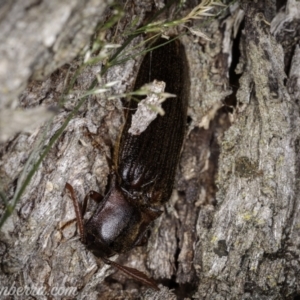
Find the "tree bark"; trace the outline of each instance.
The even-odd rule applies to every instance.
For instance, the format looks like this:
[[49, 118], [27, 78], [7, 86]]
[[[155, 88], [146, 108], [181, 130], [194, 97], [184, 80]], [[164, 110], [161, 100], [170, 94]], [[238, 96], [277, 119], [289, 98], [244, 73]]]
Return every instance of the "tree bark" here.
[[[181, 38], [187, 53], [190, 80], [189, 123], [172, 197], [163, 209], [164, 213], [153, 225], [148, 243], [118, 257], [117, 262], [145, 272], [160, 284], [160, 291], [154, 291], [127, 277], [95, 258], [79, 240], [75, 223], [63, 226], [75, 217], [72, 201], [65, 189], [66, 181], [73, 185], [80, 202], [91, 189], [104, 194], [110, 169], [106, 159], [117, 139], [124, 120], [124, 113], [120, 96], [109, 101], [108, 97], [131, 91], [142, 56], [136, 47], [146, 36], [133, 38], [123, 53], [133, 54], [133, 58], [109, 68], [99, 81], [97, 88], [114, 81], [119, 81], [104, 93], [89, 96], [75, 115], [34, 174], [20, 200], [0, 230], [0, 249], [1, 257], [0, 286], [22, 288], [42, 287], [46, 290], [38, 298], [73, 299], [72, 292], [75, 288], [77, 299], [298, 299], [300, 292], [300, 269], [299, 126], [300, 65], [299, 32], [300, 6], [294, 1], [245, 1], [230, 5], [219, 17], [196, 20], [186, 25], [191, 29], [201, 28], [201, 38], [180, 25], [176, 31], [188, 33]], [[114, 10], [104, 10], [109, 2], [93, 1], [67, 3], [52, 1], [19, 1], [1, 6], [0, 80], [2, 107], [12, 112], [17, 109], [11, 104], [18, 99], [18, 109], [44, 107], [56, 104], [77, 71], [82, 70], [53, 120], [33, 130], [28, 128], [11, 137], [1, 145], [0, 175], [1, 190], [11, 204], [34, 165], [96, 77], [105, 67], [105, 60], [88, 65], [80, 70], [84, 59], [82, 55], [71, 61], [88, 42], [92, 34], [91, 45], [97, 40], [122, 45], [132, 27], [141, 25], [163, 6], [161, 1], [127, 1], [123, 8], [124, 16], [112, 27], [104, 30], [95, 27], [113, 17]], [[173, 6], [160, 15], [159, 19], [173, 19], [174, 11]], [[181, 16], [188, 14], [195, 5], [192, 0], [180, 12]], [[86, 219], [94, 210], [97, 204], [89, 203]], [[62, 295], [55, 294], [54, 287], [65, 288]], [[0, 207], [3, 216], [6, 208], [3, 202]]]

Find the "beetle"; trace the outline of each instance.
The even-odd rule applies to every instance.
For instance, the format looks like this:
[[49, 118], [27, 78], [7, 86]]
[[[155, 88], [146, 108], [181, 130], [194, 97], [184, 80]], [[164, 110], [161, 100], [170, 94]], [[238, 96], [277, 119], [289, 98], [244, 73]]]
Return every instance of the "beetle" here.
[[[153, 288], [158, 289], [155, 281], [144, 274], [134, 269], [120, 265], [107, 259], [115, 254], [126, 252], [137, 246], [144, 244], [147, 240], [146, 233], [152, 222], [160, 216], [163, 204], [169, 200], [172, 192], [176, 171], [185, 134], [187, 122], [188, 90], [189, 85], [187, 60], [184, 47], [177, 37], [170, 41], [160, 38], [151, 45], [152, 50], [147, 53], [141, 63], [133, 90], [138, 90], [145, 84], [156, 80], [165, 82], [165, 92], [176, 95], [176, 97], [166, 99], [162, 105], [165, 115], [158, 115], [143, 132], [136, 134], [130, 133], [133, 115], [137, 112], [138, 102], [131, 99], [126, 107], [125, 123], [118, 141], [115, 147], [108, 191], [103, 200], [97, 192], [92, 191], [85, 197], [83, 210], [75, 197], [75, 193], [71, 185], [67, 182], [66, 187], [72, 195], [78, 225], [82, 241], [91, 252], [106, 263], [111, 264]], [[88, 197], [99, 201], [96, 210], [88, 221], [84, 223], [83, 219]]]

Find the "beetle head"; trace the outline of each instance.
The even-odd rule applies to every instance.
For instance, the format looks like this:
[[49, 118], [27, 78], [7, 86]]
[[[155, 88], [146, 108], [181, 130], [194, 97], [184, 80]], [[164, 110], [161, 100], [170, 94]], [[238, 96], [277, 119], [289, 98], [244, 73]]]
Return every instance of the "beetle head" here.
[[151, 222], [157, 218], [161, 214], [160, 210], [154, 208], [142, 206], [139, 205], [140, 201], [131, 199], [129, 195], [125, 194], [120, 188], [113, 186], [109, 192], [102, 201], [93, 215], [85, 225], [85, 235], [87, 247], [92, 252], [98, 257], [108, 257], [118, 253], [126, 252], [139, 244]]

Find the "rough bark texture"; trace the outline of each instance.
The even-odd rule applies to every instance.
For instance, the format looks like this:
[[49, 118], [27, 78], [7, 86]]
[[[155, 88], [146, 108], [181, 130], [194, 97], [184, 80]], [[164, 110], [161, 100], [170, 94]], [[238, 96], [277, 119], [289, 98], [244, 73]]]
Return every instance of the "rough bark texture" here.
[[[189, 111], [190, 122], [173, 194], [162, 215], [154, 224], [147, 246], [137, 248], [117, 258], [118, 262], [143, 271], [161, 283], [159, 292], [149, 290], [97, 260], [78, 240], [75, 223], [62, 229], [63, 224], [75, 217], [72, 201], [64, 189], [66, 181], [72, 184], [80, 201], [90, 189], [105, 193], [109, 168], [106, 158], [112, 148], [106, 140], [116, 141], [123, 122], [123, 111], [120, 99], [108, 100], [108, 96], [131, 91], [141, 58], [139, 55], [123, 64], [112, 67], [101, 79], [99, 86], [112, 81], [120, 80], [109, 92], [88, 98], [44, 160], [31, 181], [12, 215], [1, 228], [0, 237], [1, 272], [0, 287], [44, 287], [50, 294], [53, 287], [76, 287], [77, 299], [296, 299], [300, 294], [300, 224], [299, 93], [300, 87], [299, 4], [291, 0], [279, 12], [281, 1], [269, 0], [237, 3], [225, 12], [220, 19], [195, 21], [194, 27], [202, 25], [201, 29], [211, 40], [198, 38], [189, 33], [182, 38], [188, 57], [191, 81]], [[81, 63], [81, 58], [70, 62], [82, 47], [86, 46], [96, 24], [111, 16], [112, 11], [103, 12], [107, 4], [94, 0], [71, 4], [60, 1], [19, 1], [2, 5], [0, 13], [1, 26], [0, 67], [1, 100], [6, 105], [21, 95], [18, 102], [19, 108], [29, 108], [56, 103], [69, 79]], [[77, 103], [77, 95], [86, 90], [103, 67], [100, 63], [85, 68], [78, 78], [72, 92], [50, 125], [17, 134], [1, 145], [0, 175], [1, 189], [9, 200], [13, 197], [39, 153], [61, 126], [70, 111]], [[105, 31], [105, 39], [111, 43], [123, 43], [132, 19], [138, 15], [140, 24], [162, 6], [160, 1], [127, 1], [124, 17], [111, 29]], [[142, 36], [131, 41], [128, 49], [142, 41]], [[32, 81], [27, 85], [28, 78], [41, 78], [46, 75], [42, 82]], [[49, 294], [48, 298], [75, 298], [67, 295], [61, 297]], [[190, 11], [194, 3], [182, 10], [182, 15]], [[97, 134], [97, 146], [88, 132]], [[52, 72], [68, 60], [69, 65]], [[92, 212], [96, 205], [91, 203], [88, 214]], [[164, 17], [173, 15], [170, 9]], [[0, 209], [4, 212], [5, 206], [2, 202]], [[30, 163], [25, 168], [25, 163], [30, 157]], [[31, 43], [21, 42], [24, 37]], [[44, 140], [39, 144], [43, 132]], [[36, 298], [46, 299], [45, 295]]]
[[[89, 40], [97, 25], [103, 18], [104, 11], [112, 1], [92, 0], [60, 1], [21, 0], [17, 1], [1, 1], [0, 6], [0, 91], [1, 96], [0, 109], [3, 114], [0, 121], [0, 142], [5, 141], [24, 127], [32, 129], [41, 126], [42, 122], [50, 117], [44, 108], [36, 107], [27, 112], [15, 110], [18, 105], [18, 97], [28, 84], [29, 79], [42, 79], [53, 72], [59, 67], [75, 58], [79, 51], [88, 46]], [[46, 93], [40, 95], [40, 102], [49, 97]], [[30, 96], [27, 107], [35, 107]], [[9, 121], [10, 125], [6, 126]]]
[[43, 78], [54, 71], [59, 67], [74, 58], [83, 47], [87, 45], [89, 38], [103, 15], [104, 10], [111, 1], [92, 0], [80, 1], [53, 1], [21, 0], [19, 1], [5, 1], [1, 3], [0, 22], [1, 29], [0, 36], [0, 80], [1, 102], [7, 105], [9, 101], [16, 98], [24, 89], [27, 84], [29, 78]]

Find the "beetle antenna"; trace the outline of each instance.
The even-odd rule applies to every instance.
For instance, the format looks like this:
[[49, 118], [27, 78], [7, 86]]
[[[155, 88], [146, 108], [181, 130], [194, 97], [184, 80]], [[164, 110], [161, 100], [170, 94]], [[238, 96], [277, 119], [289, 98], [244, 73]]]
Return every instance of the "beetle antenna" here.
[[150, 278], [145, 274], [142, 272], [130, 267], [124, 266], [121, 265], [117, 263], [106, 258], [102, 258], [103, 261], [107, 264], [109, 264], [115, 267], [123, 272], [128, 275], [139, 281], [144, 284], [158, 291], [159, 291], [158, 285], [157, 285], [156, 281]]
[[66, 183], [65, 188], [70, 192], [74, 207], [76, 216], [77, 223], [81, 239], [82, 242], [85, 243], [85, 236], [83, 220], [82, 211], [80, 204], [75, 196], [75, 193], [73, 187], [68, 183]]

